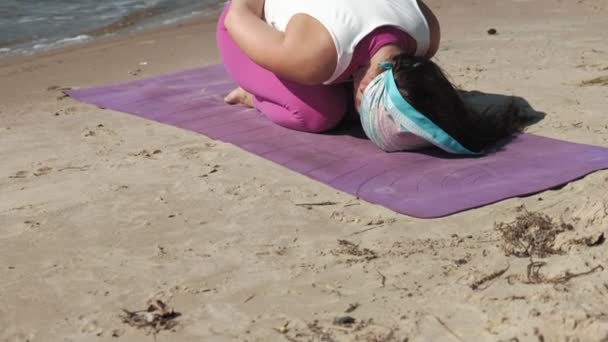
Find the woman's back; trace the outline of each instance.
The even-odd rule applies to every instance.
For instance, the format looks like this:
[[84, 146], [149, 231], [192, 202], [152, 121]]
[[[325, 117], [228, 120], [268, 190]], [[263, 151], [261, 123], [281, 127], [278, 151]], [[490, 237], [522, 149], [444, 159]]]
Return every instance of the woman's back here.
[[325, 83], [331, 83], [346, 70], [350, 63], [357, 44], [368, 34], [378, 27], [385, 26], [394, 26], [409, 34], [416, 40], [417, 46], [416, 55], [421, 56], [426, 55], [430, 44], [430, 33], [429, 26], [421, 8], [416, 0], [308, 0], [304, 1], [274, 0], [266, 0], [264, 7], [265, 21], [280, 31], [284, 31], [292, 18], [298, 14], [305, 14], [315, 19], [323, 25], [333, 39], [337, 54], [336, 68], [333, 74]]

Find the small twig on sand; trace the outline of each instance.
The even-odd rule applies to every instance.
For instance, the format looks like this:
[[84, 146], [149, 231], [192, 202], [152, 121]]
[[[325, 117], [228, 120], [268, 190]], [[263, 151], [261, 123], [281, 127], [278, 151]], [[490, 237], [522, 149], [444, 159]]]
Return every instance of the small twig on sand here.
[[603, 271], [605, 269], [601, 264], [587, 271], [579, 273], [570, 273], [568, 270], [564, 275], [551, 278], [546, 278], [542, 275], [540, 273], [541, 268], [547, 264], [544, 262], [537, 262], [531, 261], [527, 268], [527, 281], [524, 282], [524, 284], [564, 284], [568, 282], [572, 279], [592, 274], [599, 271]]
[[71, 166], [58, 169], [58, 171], [73, 170], [86, 171], [91, 167], [90, 163], [89, 165], [79, 166]]
[[570, 280], [579, 277], [587, 275], [590, 275], [598, 271], [603, 271], [604, 269], [603, 265], [599, 265], [585, 272], [577, 273], [576, 274], [572, 274], [568, 272], [563, 276], [554, 278], [547, 280], [551, 283], [557, 284], [562, 283], [568, 282]]
[[486, 283], [498, 278], [508, 271], [511, 265], [507, 265], [507, 267], [501, 270], [496, 271], [476, 281], [472, 284], [470, 286], [472, 290], [484, 290], [488, 287], [480, 287]]
[[358, 303], [352, 303], [354, 304], [350, 304], [348, 308], [345, 311], [345, 313], [350, 313], [354, 312], [358, 307], [359, 309], [360, 304]]
[[359, 231], [355, 232], [349, 235], [352, 236], [359, 235], [370, 231], [373, 230], [381, 228], [385, 227], [383, 226], [385, 225], [381, 225], [377, 226], [369, 228]]
[[450, 328], [438, 317], [434, 315], [433, 316], [448, 332], [459, 341], [466, 342]]
[[331, 206], [339, 204], [336, 202], [325, 201], [327, 202], [311, 203], [306, 203], [294, 204], [297, 206], [305, 207], [324, 206]]
[[386, 279], [387, 279], [385, 275], [384, 275], [378, 270], [376, 270], [378, 274], [379, 276], [380, 274], [381, 280], [381, 288], [384, 288], [386, 284]]
[[246, 299], [245, 299], [243, 303], [247, 303], [255, 298], [255, 294], [253, 294], [250, 296]]

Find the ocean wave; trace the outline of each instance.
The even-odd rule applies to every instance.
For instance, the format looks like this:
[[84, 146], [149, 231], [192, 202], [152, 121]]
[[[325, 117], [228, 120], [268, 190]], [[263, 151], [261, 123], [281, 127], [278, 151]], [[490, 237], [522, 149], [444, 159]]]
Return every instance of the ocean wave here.
[[181, 21], [195, 17], [203, 14], [203, 12], [201, 11], [194, 11], [189, 14], [183, 15], [183, 16], [165, 20], [161, 23], [164, 25], [169, 25], [174, 24]]
[[18, 24], [35, 23], [33, 22], [45, 21], [49, 19], [46, 17], [30, 17], [26, 16], [26, 17], [19, 18], [17, 22]]
[[71, 20], [75, 19], [74, 16], [53, 16], [52, 19], [54, 20], [63, 21], [67, 20]]
[[58, 48], [64, 47], [89, 41], [93, 39], [94, 37], [87, 35], [78, 35], [76, 36], [70, 37], [53, 40], [53, 39], [44, 38], [37, 40], [33, 43], [15, 47], [14, 48], [6, 47], [0, 48], [0, 57], [4, 56], [23, 55], [31, 55], [35, 53], [47, 51]]
[[60, 47], [83, 42], [90, 40], [92, 37], [88, 35], [77, 35], [79, 36], [65, 38], [54, 41], [50, 43], [43, 43], [35, 44], [31, 49], [38, 50], [47, 50], [51, 48]]

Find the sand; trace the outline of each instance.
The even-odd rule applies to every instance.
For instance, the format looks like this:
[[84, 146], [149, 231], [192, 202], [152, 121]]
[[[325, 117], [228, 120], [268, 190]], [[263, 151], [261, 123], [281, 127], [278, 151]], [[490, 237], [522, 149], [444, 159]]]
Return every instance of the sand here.
[[[162, 300], [180, 313], [177, 326], [157, 333], [157, 341], [607, 341], [608, 335], [608, 254], [601, 235], [608, 232], [608, 172], [598, 172], [558, 189], [434, 220], [413, 219], [361, 201], [233, 147], [190, 132], [76, 102], [61, 95], [62, 87], [82, 87], [138, 79], [219, 62], [214, 42], [214, 18], [202, 18], [183, 25], [89, 44], [41, 55], [0, 60], [0, 341], [153, 341], [153, 336], [121, 322], [122, 310], [144, 310], [151, 300]], [[608, 88], [603, 80], [608, 74], [608, 4], [602, 0], [561, 1], [553, 0], [493, 2], [429, 0], [442, 22], [444, 41], [436, 59], [464, 89], [521, 97], [546, 117], [528, 131], [574, 142], [608, 146]], [[524, 216], [546, 229], [534, 232], [509, 224]], [[337, 204], [307, 207], [298, 204], [324, 202]], [[533, 236], [541, 245], [524, 249]]]

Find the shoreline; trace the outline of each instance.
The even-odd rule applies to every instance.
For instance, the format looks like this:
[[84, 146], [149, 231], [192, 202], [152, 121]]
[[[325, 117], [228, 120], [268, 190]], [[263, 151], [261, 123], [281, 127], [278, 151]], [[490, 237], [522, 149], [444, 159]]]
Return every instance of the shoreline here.
[[35, 56], [46, 53], [64, 49], [70, 47], [77, 47], [86, 44], [94, 43], [101, 39], [105, 39], [140, 33], [174, 27], [180, 25], [186, 25], [216, 14], [224, 4], [209, 5], [209, 6], [190, 13], [182, 13], [175, 17], [162, 19], [168, 12], [165, 4], [162, 6], [158, 4], [153, 6], [141, 9], [135, 9], [126, 15], [104, 25], [93, 29], [86, 29], [74, 34], [61, 37], [52, 38], [51, 42], [42, 44], [28, 39], [15, 40], [4, 45], [0, 46], [0, 60], [12, 57]]
[[[123, 322], [121, 314], [147, 308], [150, 301], [161, 300], [182, 314], [175, 329], [159, 332], [158, 339], [181, 341], [356, 341], [602, 341], [608, 333], [605, 309], [608, 305], [606, 237], [608, 224], [607, 171], [597, 172], [559, 188], [530, 196], [511, 199], [440, 219], [422, 220], [397, 214], [335, 190], [237, 148], [194, 133], [129, 115], [79, 103], [62, 95], [63, 87], [86, 87], [137, 80], [220, 62], [214, 40], [217, 13], [177, 25], [106, 39], [32, 56], [0, 59], [0, 268], [0, 342], [50, 341], [149, 342], [152, 336]], [[562, 140], [608, 147], [607, 86], [600, 81], [608, 72], [608, 8], [605, 1], [566, 2], [555, 0], [462, 3], [455, 7], [453, 0], [428, 0], [442, 23], [443, 41], [436, 60], [462, 89], [524, 98], [535, 110], [548, 114], [528, 132]], [[549, 250], [559, 253], [531, 259], [508, 254], [509, 240], [504, 233], [527, 212], [550, 217], [556, 234]], [[305, 207], [302, 203], [325, 203], [329, 205]], [[573, 229], [558, 228], [562, 221]]]
[[[202, 35], [198, 50], [201, 59], [208, 59], [210, 55], [214, 55], [214, 51], [200, 52], [215, 33], [215, 25], [220, 12], [216, 11], [203, 14], [194, 18], [190, 18], [178, 23], [152, 28], [142, 31], [127, 31], [115, 36], [102, 36], [92, 41], [58, 48], [29, 55], [21, 55], [7, 56], [0, 58], [0, 76], [13, 76], [16, 71], [6, 72], [6, 70], [22, 65], [25, 71], [42, 62], [44, 64], [50, 60], [56, 59], [55, 63], [64, 64], [63, 59], [72, 59], [71, 57], [81, 53], [86, 55], [96, 51], [105, 51], [130, 44], [135, 44], [140, 46], [157, 45], [157, 40], [163, 43], [171, 41], [171, 35], [179, 36], [183, 39], [191, 38], [195, 32], [200, 31]], [[132, 74], [120, 79], [134, 78]], [[147, 67], [152, 72], [154, 68]]]

